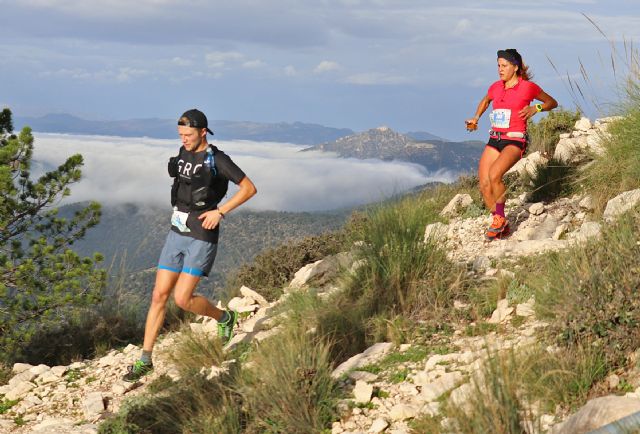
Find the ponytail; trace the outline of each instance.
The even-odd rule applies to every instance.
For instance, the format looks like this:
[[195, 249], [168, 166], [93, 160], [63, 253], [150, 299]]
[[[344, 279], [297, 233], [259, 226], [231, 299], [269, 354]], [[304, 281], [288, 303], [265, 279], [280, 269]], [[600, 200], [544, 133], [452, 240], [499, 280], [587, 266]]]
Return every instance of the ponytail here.
[[533, 75], [528, 66], [523, 62], [522, 64], [523, 65], [518, 68], [517, 75], [523, 79], [524, 80], [529, 81], [532, 79]]

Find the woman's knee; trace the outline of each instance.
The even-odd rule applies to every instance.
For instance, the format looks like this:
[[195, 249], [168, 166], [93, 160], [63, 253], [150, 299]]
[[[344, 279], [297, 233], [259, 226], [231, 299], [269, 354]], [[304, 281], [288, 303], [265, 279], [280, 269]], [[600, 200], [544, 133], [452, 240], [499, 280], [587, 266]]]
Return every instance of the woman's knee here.
[[484, 194], [490, 192], [491, 188], [491, 184], [489, 179], [488, 177], [484, 177], [479, 179], [478, 187], [481, 193]]
[[499, 184], [503, 182], [503, 174], [501, 171], [497, 170], [490, 170], [488, 174], [488, 182], [490, 185], [494, 185]]

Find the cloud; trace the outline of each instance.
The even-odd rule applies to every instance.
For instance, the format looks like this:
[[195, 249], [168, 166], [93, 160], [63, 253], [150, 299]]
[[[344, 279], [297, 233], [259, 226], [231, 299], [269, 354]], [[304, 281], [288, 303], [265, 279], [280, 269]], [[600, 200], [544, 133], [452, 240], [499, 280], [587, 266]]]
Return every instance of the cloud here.
[[[420, 166], [399, 162], [384, 162], [376, 160], [360, 160], [339, 158], [332, 154], [319, 152], [299, 152], [303, 146], [289, 144], [241, 141], [215, 143], [226, 151], [255, 183], [260, 193], [248, 204], [250, 208], [259, 210], [312, 211], [326, 210], [369, 203], [432, 181], [454, 181], [454, 173], [429, 173]], [[171, 180], [166, 172], [166, 160], [177, 153], [178, 141], [141, 138], [128, 138], [97, 136], [81, 136], [37, 133], [33, 160], [46, 167], [57, 167], [69, 154], [82, 153], [85, 162], [82, 181], [72, 187], [71, 201], [93, 200], [106, 204], [134, 203], [169, 207], [169, 191]], [[232, 185], [228, 198], [237, 189]]]
[[222, 52], [217, 51], [205, 54], [205, 61], [208, 67], [217, 69], [219, 68], [223, 68], [230, 62], [236, 62], [240, 61], [244, 59], [244, 55], [238, 52], [233, 51], [227, 52]]
[[369, 72], [365, 73], [360, 73], [349, 76], [344, 80], [348, 83], [358, 85], [393, 85], [408, 84], [412, 82], [410, 78], [403, 76], [377, 72]]
[[289, 77], [293, 77], [297, 75], [298, 74], [296, 69], [295, 67], [291, 65], [287, 65], [287, 66], [283, 68], [283, 72], [285, 76]]
[[252, 60], [244, 62], [242, 65], [243, 68], [251, 69], [255, 69], [260, 68], [266, 66], [266, 63], [260, 60], [256, 59], [257, 60]]
[[319, 74], [334, 71], [341, 69], [340, 65], [336, 62], [333, 61], [323, 60], [315, 67], [314, 72], [314, 73]]

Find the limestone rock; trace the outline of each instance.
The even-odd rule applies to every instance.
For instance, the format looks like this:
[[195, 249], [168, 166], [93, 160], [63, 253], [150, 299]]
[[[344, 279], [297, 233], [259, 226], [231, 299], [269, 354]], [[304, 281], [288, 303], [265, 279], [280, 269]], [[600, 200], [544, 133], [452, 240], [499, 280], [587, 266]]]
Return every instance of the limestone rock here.
[[400, 421], [413, 418], [418, 414], [418, 409], [416, 406], [407, 404], [397, 404], [390, 409], [389, 415], [391, 419], [396, 421]]
[[348, 252], [342, 252], [335, 255], [330, 256], [303, 267], [295, 273], [294, 278], [290, 283], [288, 289], [300, 289], [311, 283], [318, 285], [323, 285], [336, 276], [341, 269], [349, 269], [353, 261], [353, 255]]
[[378, 379], [378, 375], [370, 372], [364, 371], [353, 371], [348, 374], [349, 378], [350, 378], [355, 381], [359, 381], [372, 382], [377, 380]]
[[34, 384], [28, 381], [21, 381], [16, 384], [12, 385], [10, 390], [4, 395], [7, 400], [15, 400], [26, 396], [29, 392], [35, 388]]
[[32, 368], [33, 366], [29, 364], [23, 363], [15, 363], [12, 368], [12, 372], [17, 375]]
[[473, 270], [477, 271], [478, 272], [486, 270], [490, 268], [491, 266], [491, 261], [488, 257], [484, 256], [480, 256], [476, 257], [472, 265]]
[[532, 215], [541, 215], [544, 211], [544, 205], [542, 202], [538, 202], [531, 205], [528, 210]]
[[353, 356], [338, 366], [331, 374], [333, 378], [338, 378], [349, 370], [356, 369], [367, 364], [375, 362], [390, 351], [393, 346], [393, 343], [376, 343], [362, 353]]
[[440, 213], [441, 216], [446, 217], [453, 217], [457, 215], [460, 211], [465, 209], [470, 206], [473, 202], [473, 200], [469, 194], [456, 194], [451, 200], [443, 209]]
[[252, 299], [261, 306], [265, 307], [269, 306], [269, 302], [261, 295], [257, 292], [243, 285], [240, 289], [240, 293], [241, 293], [243, 297]]
[[487, 322], [493, 324], [498, 324], [504, 322], [514, 310], [513, 307], [508, 307], [508, 299], [503, 299], [498, 301], [496, 310], [493, 313], [491, 317]]
[[640, 399], [629, 398], [611, 395], [603, 397], [592, 399], [576, 413], [571, 416], [563, 423], [553, 428], [551, 434], [578, 434], [587, 433], [615, 421], [623, 418], [629, 415], [640, 411]]
[[594, 209], [593, 199], [590, 195], [586, 195], [585, 197], [580, 200], [579, 204], [580, 208], [590, 211]]
[[381, 433], [385, 431], [389, 425], [389, 424], [386, 420], [382, 418], [377, 418], [379, 419], [374, 420], [369, 430], [369, 433], [373, 433], [376, 434]]
[[239, 311], [239, 309], [245, 306], [251, 305], [252, 304], [252, 300], [244, 298], [238, 297], [233, 297], [227, 304], [227, 308], [231, 310]]
[[606, 221], [611, 221], [621, 214], [635, 207], [640, 201], [640, 189], [636, 189], [634, 190], [628, 191], [621, 194], [608, 201], [603, 216]]
[[519, 176], [523, 176], [527, 175], [531, 177], [537, 176], [536, 175], [539, 167], [547, 164], [548, 159], [539, 152], [537, 151], [530, 154], [526, 157], [521, 159], [511, 168], [507, 172], [507, 174], [513, 173], [517, 173]]
[[584, 242], [591, 238], [599, 237], [601, 233], [601, 225], [596, 222], [584, 222], [580, 228], [576, 233], [572, 234], [572, 238], [578, 242]]
[[473, 394], [474, 390], [473, 386], [469, 383], [465, 383], [451, 392], [450, 399], [457, 407], [466, 408], [469, 400]]
[[535, 300], [531, 299], [524, 303], [517, 304], [516, 309], [516, 313], [515, 311], [516, 316], [526, 317], [530, 317], [535, 315], [535, 312], [533, 307], [535, 303]]
[[358, 380], [355, 385], [353, 392], [356, 403], [360, 403], [364, 404], [368, 403], [371, 399], [373, 392], [373, 386], [369, 384], [364, 381]]
[[577, 149], [572, 140], [572, 139], [564, 137], [560, 139], [556, 146], [553, 157], [555, 161], [556, 160], [566, 164], [570, 163], [573, 159]]
[[436, 381], [430, 384], [427, 384], [422, 387], [421, 396], [427, 401], [434, 401], [436, 400], [445, 393], [454, 388], [463, 379], [463, 375], [460, 372], [456, 371], [455, 372], [447, 373], [442, 376]]
[[583, 117], [577, 121], [576, 122], [574, 128], [574, 130], [582, 131], [585, 132], [589, 131], [592, 127], [592, 125], [590, 119], [585, 117]]
[[105, 411], [105, 406], [104, 397], [101, 392], [93, 392], [88, 394], [83, 403], [83, 409], [86, 419], [92, 419], [101, 414]]
[[436, 222], [426, 226], [425, 231], [424, 239], [425, 243], [431, 240], [436, 241], [447, 236], [448, 226], [440, 222]]

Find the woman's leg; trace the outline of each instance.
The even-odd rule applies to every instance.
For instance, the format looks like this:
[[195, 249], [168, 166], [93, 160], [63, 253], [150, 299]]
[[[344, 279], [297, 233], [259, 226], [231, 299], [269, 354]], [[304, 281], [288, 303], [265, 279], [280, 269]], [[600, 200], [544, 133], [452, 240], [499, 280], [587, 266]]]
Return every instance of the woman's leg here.
[[490, 146], [486, 146], [480, 159], [478, 171], [479, 187], [486, 207], [493, 213], [495, 209], [495, 199], [490, 178], [490, 170], [495, 161], [500, 157], [500, 152], [496, 149]]
[[504, 204], [506, 200], [506, 186], [504, 185], [503, 178], [504, 174], [519, 161], [522, 155], [521, 149], [514, 145], [507, 145], [499, 154], [498, 158], [493, 161], [488, 170], [488, 176], [494, 207], [496, 203]]

